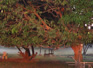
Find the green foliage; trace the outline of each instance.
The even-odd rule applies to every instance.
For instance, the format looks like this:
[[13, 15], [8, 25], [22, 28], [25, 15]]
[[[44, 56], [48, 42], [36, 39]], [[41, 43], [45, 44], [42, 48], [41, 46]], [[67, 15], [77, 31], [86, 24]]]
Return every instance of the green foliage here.
[[17, 0], [1, 0], [0, 3], [3, 4], [9, 5], [13, 5]]
[[[21, 46], [23, 45], [27, 46], [32, 44], [36, 46], [37, 45], [43, 44], [44, 45], [52, 45], [54, 44], [55, 46], [60, 45], [71, 45], [73, 43], [91, 43], [89, 42], [93, 41], [93, 32], [89, 32], [89, 31], [84, 25], [85, 23], [89, 24], [89, 22], [92, 23], [92, 19], [91, 19], [93, 16], [93, 10], [92, 5], [93, 7], [93, 1], [91, 0], [68, 0], [55, 0], [52, 2], [46, 1], [48, 2], [41, 2], [42, 5], [36, 4], [32, 1], [31, 3], [33, 4], [24, 5], [23, 3], [20, 4], [18, 1], [20, 0], [0, 0], [0, 43], [1, 45], [12, 46], [17, 45]], [[47, 30], [45, 25], [49, 26], [51, 29]], [[63, 13], [61, 18], [57, 12], [62, 13]], [[64, 11], [59, 10], [62, 8], [64, 8]], [[37, 15], [36, 17], [36, 13], [39, 14], [40, 18]], [[54, 40], [56, 42], [51, 42]], [[20, 5], [19, 7], [18, 2]], [[42, 22], [43, 19], [43, 24]]]
[[55, 38], [56, 36], [56, 31], [54, 30], [52, 30], [48, 32], [49, 38]]
[[19, 32], [18, 31], [16, 27], [15, 26], [12, 30], [12, 34]]

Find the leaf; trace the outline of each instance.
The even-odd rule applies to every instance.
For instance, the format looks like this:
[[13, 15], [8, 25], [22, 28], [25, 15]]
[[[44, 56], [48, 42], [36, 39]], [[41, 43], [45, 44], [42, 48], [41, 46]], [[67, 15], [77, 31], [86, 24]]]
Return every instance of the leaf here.
[[66, 3], [67, 5], [67, 1], [64, 0], [62, 3], [63, 7]]
[[11, 31], [12, 33], [13, 34], [18, 32], [17, 28], [15, 27], [11, 29], [13, 30]]
[[54, 30], [52, 30], [48, 32], [50, 38], [55, 38], [56, 36], [56, 31]]

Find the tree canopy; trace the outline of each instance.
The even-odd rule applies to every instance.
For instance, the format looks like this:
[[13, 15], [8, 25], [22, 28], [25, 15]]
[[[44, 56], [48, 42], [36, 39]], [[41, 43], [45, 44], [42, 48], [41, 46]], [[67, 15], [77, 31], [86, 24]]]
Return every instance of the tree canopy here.
[[75, 44], [86, 43], [91, 43], [93, 40], [93, 29], [89, 30], [86, 26], [85, 28], [85, 24], [90, 25], [93, 23], [93, 7], [92, 9], [93, 4], [93, 0], [57, 0], [51, 1], [53, 0], [48, 1], [48, 0], [41, 1], [37, 0], [36, 1], [30, 0], [0, 0], [0, 44], [6, 46], [15, 46], [15, 45], [19, 46], [23, 46], [36, 45], [36, 46], [41, 45], [53, 45], [54, 47], [59, 46], [64, 46], [62, 45], [70, 46], [75, 43]]

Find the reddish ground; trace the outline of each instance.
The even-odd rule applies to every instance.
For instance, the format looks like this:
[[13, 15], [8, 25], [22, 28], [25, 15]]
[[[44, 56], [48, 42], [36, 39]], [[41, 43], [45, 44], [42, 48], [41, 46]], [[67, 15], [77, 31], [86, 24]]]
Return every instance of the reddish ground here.
[[35, 62], [39, 60], [37, 59], [26, 60], [22, 58], [10, 58], [8, 59], [0, 59], [0, 62], [24, 62], [28, 63], [31, 62]]

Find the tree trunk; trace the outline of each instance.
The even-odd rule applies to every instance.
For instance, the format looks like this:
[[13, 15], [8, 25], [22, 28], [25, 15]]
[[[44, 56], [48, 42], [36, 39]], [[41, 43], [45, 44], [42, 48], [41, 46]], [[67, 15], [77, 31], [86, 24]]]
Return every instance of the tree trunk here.
[[36, 54], [34, 52], [34, 46], [33, 45], [31, 46], [32, 50], [32, 55]]
[[30, 51], [30, 49], [28, 48], [23, 47], [25, 50], [25, 54], [29, 56], [31, 56]]
[[81, 65], [80, 61], [81, 63], [83, 61], [82, 52], [83, 44], [81, 44], [79, 45], [71, 46], [72, 50], [73, 48], [74, 54], [75, 66], [77, 68], [82, 68]]
[[33, 59], [37, 54], [38, 53], [34, 54], [34, 47], [32, 45], [32, 55], [31, 57], [30, 50], [30, 49], [23, 46], [21, 46], [25, 49], [25, 53], [21, 51], [21, 49], [17, 46], [16, 45], [17, 49], [21, 52], [18, 53], [23, 57], [23, 60], [27, 62], [28, 61]]
[[29, 48], [26, 48], [25, 50], [29, 57], [30, 56], [31, 56]]
[[41, 51], [42, 47], [40, 47], [40, 54], [38, 55], [41, 55]]
[[86, 53], [89, 47], [88, 43], [87, 45], [84, 45], [83, 48], [83, 55], [86, 55]]
[[19, 51], [21, 51], [21, 49], [17, 46], [16, 46]]

